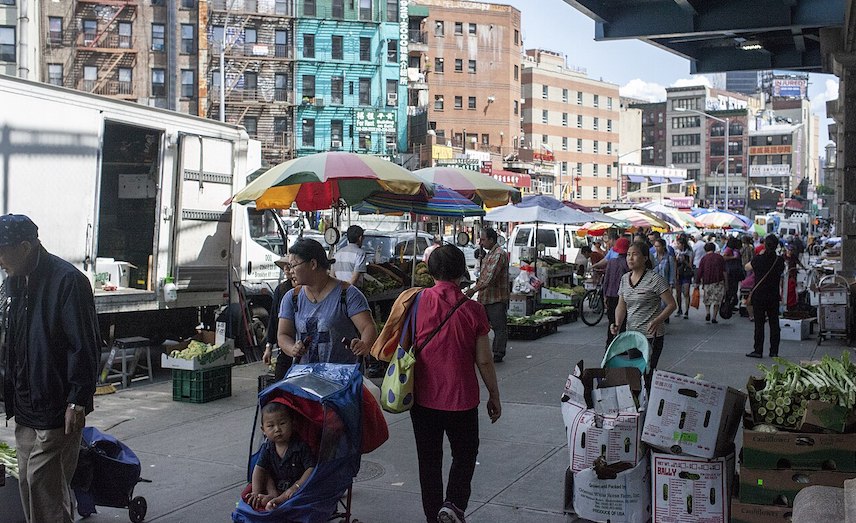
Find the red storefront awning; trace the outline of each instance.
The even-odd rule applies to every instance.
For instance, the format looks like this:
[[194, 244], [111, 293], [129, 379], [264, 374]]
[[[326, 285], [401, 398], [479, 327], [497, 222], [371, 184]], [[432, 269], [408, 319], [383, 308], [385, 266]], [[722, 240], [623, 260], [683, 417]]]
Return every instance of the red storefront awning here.
[[531, 178], [529, 174], [519, 173], [498, 169], [493, 169], [492, 176], [499, 181], [517, 188], [531, 189]]

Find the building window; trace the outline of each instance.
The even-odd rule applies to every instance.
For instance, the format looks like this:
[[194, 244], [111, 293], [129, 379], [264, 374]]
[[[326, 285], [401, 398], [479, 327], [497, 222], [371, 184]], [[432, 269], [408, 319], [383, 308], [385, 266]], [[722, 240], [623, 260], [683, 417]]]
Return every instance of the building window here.
[[248, 116], [244, 118], [242, 123], [246, 130], [246, 131], [250, 138], [256, 138], [258, 133], [258, 118], [253, 116]]
[[371, 149], [371, 134], [364, 132], [360, 132], [358, 139], [358, 145], [359, 149], [366, 150]]
[[359, 42], [359, 57], [360, 61], [371, 61], [371, 38], [365, 37], [360, 37]]
[[341, 76], [335, 76], [331, 78], [331, 98], [330, 103], [336, 105], [343, 105], [344, 82], [344, 78]]
[[481, 144], [484, 146], [489, 146], [490, 142], [489, 134], [482, 134], [481, 137]]
[[700, 144], [700, 134], [683, 134], [679, 135], [672, 135], [672, 146], [691, 146]]
[[331, 143], [331, 148], [338, 149], [342, 147], [343, 137], [343, 129], [344, 129], [342, 120], [331, 120], [331, 131], [330, 135]]
[[468, 60], [468, 73], [476, 73], [476, 60]]
[[569, 90], [565, 88], [563, 88], [562, 91], [562, 102], [567, 104], [569, 95]]
[[599, 126], [599, 119], [598, 117], [594, 117], [593, 120], [593, 130], [598, 130]]
[[476, 105], [476, 97], [474, 96], [469, 96], [468, 99], [468, 109], [474, 110], [477, 108]]
[[258, 72], [245, 72], [243, 75], [243, 83], [246, 99], [255, 100], [257, 95], [258, 81]]
[[549, 119], [549, 115], [548, 110], [542, 110], [542, 114], [541, 117], [542, 123], [548, 123]]
[[193, 98], [195, 95], [195, 74], [194, 70], [183, 69], [180, 74], [181, 86], [180, 96], [183, 98]]
[[583, 127], [583, 116], [581, 115], [577, 115], [577, 128], [582, 129]]
[[599, 172], [599, 165], [597, 164], [593, 164], [592, 168], [592, 172], [593, 176], [597, 177]]
[[63, 84], [63, 64], [48, 64], [48, 83], [53, 85], [62, 86]]
[[599, 151], [598, 152], [599, 146], [599, 142], [596, 140], [594, 140], [593, 143], [593, 153], [597, 154]]
[[195, 27], [191, 24], [181, 24], [181, 45], [180, 52], [183, 54], [193, 54], [195, 51]]
[[152, 51], [164, 51], [165, 45], [165, 26], [162, 24], [152, 24]]
[[443, 73], [444, 71], [444, 59], [439, 57], [436, 57], [434, 61], [434, 68], [436, 73]]
[[567, 127], [568, 125], [568, 113], [562, 113], [562, 126]]
[[273, 140], [275, 144], [281, 145], [285, 145], [286, 143], [287, 134], [289, 133], [290, 126], [287, 118], [283, 117], [274, 117], [273, 124], [273, 129], [274, 135]]
[[578, 92], [577, 95], [577, 105], [583, 105], [583, 94], [582, 92]]
[[331, 38], [331, 58], [335, 60], [343, 60], [343, 36], [333, 35]]
[[[303, 4], [304, 8], [304, 15], [313, 17], [316, 16], [316, 0], [304, 0]], [[314, 121], [313, 123], [313, 130], [314, 128]]]
[[455, 72], [462, 72], [463, 70], [462, 59], [458, 58], [459, 59], [455, 59]]
[[690, 164], [699, 163], [700, 159], [700, 152], [677, 152], [672, 154], [672, 164]]
[[473, 23], [469, 23], [469, 26], [468, 31], [470, 35], [476, 35], [477, 33], [477, 24]]
[[359, 105], [371, 105], [371, 78], [359, 78]]
[[315, 34], [303, 34], [303, 58], [315, 58]]
[[372, 16], [372, 0], [359, 0], [359, 19], [362, 21], [372, 21], [373, 17]]
[[399, 22], [399, 0], [387, 0], [386, 5], [386, 12], [387, 16], [386, 18], [387, 22]]
[[[398, 106], [398, 80], [394, 79], [387, 79], [386, 82], [387, 106]], [[393, 95], [392, 97], [389, 95]]]
[[52, 45], [62, 45], [62, 17], [48, 17], [49, 25], [49, 43]]
[[560, 165], [561, 173], [562, 174], [564, 175], [568, 173], [568, 162], [564, 161], [562, 161]]
[[610, 110], [612, 109], [612, 105], [613, 101], [612, 97], [608, 97], [607, 100], [607, 109]]
[[547, 98], [548, 100], [549, 92], [549, 87], [546, 85], [542, 85], [542, 91], [541, 98], [546, 100]]
[[518, 65], [514, 65], [513, 72], [514, 77], [513, 75], [514, 80], [518, 80], [519, 78], [519, 67]]
[[461, 22], [455, 22], [454, 25], [454, 34], [457, 35], [462, 35], [463, 33], [463, 23]]
[[680, 117], [672, 117], [672, 129], [689, 128], [695, 128], [700, 127], [701, 117], [697, 116], [684, 116]]
[[[598, 191], [599, 187], [597, 186], [593, 186], [592, 189], [592, 197], [593, 199], [597, 199], [598, 197]], [[597, 166], [598, 165], [593, 166], [596, 168]], [[596, 169], [595, 172], [596, 174]]]
[[276, 30], [275, 33], [275, 56], [280, 58], [285, 57], [289, 57], [289, 50], [291, 46], [288, 45], [288, 35], [287, 31], [283, 30]]
[[612, 166], [611, 164], [607, 164], [606, 167], [606, 176], [609, 177], [611, 176], [612, 170]]
[[434, 31], [435, 38], [436, 37], [444, 37], [444, 21], [439, 21], [439, 20], [435, 22]]
[[515, 45], [519, 45], [520, 40], [519, 35], [519, 30], [515, 29], [514, 32], [514, 43]]
[[443, 111], [444, 109], [444, 99], [442, 95], [435, 95], [434, 98], [434, 110], [439, 111]]
[[576, 174], [577, 176], [581, 176], [583, 171], [583, 168], [582, 163], [577, 163], [576, 166]]
[[612, 127], [612, 121], [613, 120], [609, 119], [607, 121], [607, 130], [608, 132], [612, 132], [613, 128]]
[[577, 139], [577, 143], [576, 148], [577, 152], [583, 152], [583, 140], [581, 139]]
[[181, 3], [181, 7], [187, 9], [192, 9], [196, 7], [196, 0], [182, 0]]
[[315, 119], [302, 119], [302, 145], [308, 147], [315, 147]]
[[398, 42], [395, 40], [389, 40], [387, 43], [387, 63], [397, 63], [398, 59]]
[[344, 0], [332, 0], [332, 7], [331, 12], [332, 18], [337, 19], [344, 19]]
[[518, 115], [519, 113], [519, 102], [518, 100], [514, 100], [513, 103], [513, 113], [514, 115]]
[[131, 48], [132, 42], [132, 27], [131, 23], [127, 22], [119, 22], [118, 27], [118, 47], [126, 49]]
[[152, 69], [151, 84], [151, 92], [153, 97], [166, 97], [165, 74], [165, 69], [155, 68], [157, 69]]
[[[256, 27], [248, 27], [244, 29], [244, 43], [249, 53], [252, 53], [252, 47], [258, 43], [258, 33]], [[314, 40], [313, 43], [314, 46]]]
[[97, 21], [90, 19], [85, 19], [82, 21], [83, 29], [84, 45], [89, 45], [93, 43], [97, 35]]
[[463, 97], [461, 96], [455, 96], [454, 99], [454, 108], [457, 109], [462, 109], [463, 105]]
[[699, 110], [699, 98], [677, 98], [672, 100], [672, 109], [680, 109]]
[[607, 154], [611, 155], [612, 153], [612, 142], [607, 142]]
[[599, 95], [595, 95], [597, 94], [593, 95], [593, 107], [595, 107], [595, 108], [599, 107]]
[[288, 81], [289, 75], [282, 73], [276, 73], [275, 76], [275, 101], [281, 102], [288, 101], [288, 96], [289, 90], [288, 85]]
[[543, 134], [541, 138], [541, 143], [544, 144], [548, 144], [549, 140], [549, 135]]
[[562, 149], [563, 151], [567, 151], [568, 149], [568, 138], [566, 137], [562, 137]]
[[304, 103], [313, 103], [314, 101], [316, 91], [315, 86], [315, 75], [302, 75], [302, 95]]

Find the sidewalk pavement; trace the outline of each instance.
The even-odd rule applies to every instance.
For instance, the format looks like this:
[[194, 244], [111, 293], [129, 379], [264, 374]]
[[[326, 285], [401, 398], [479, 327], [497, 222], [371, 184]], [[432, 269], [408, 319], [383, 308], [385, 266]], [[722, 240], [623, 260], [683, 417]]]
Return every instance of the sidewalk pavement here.
[[[139, 484], [135, 494], [145, 496], [148, 502], [147, 522], [228, 522], [244, 482], [256, 399], [257, 376], [266, 370], [259, 363], [233, 367], [232, 397], [204, 404], [172, 402], [170, 381], [144, 385], [136, 384], [115, 394], [96, 397], [96, 411], [87, 418], [87, 424], [111, 433], [134, 450], [142, 461], [142, 476], [154, 482]], [[578, 322], [560, 327], [559, 332], [536, 341], [510, 341], [505, 361], [496, 365], [503, 408], [501, 420], [491, 426], [483, 403], [480, 409], [480, 449], [467, 516], [468, 522], [565, 522], [563, 484], [569, 459], [559, 400], [567, 376], [573, 364], [582, 359], [589, 366], [599, 365], [604, 352], [606, 318], [594, 328]], [[771, 364], [771, 359], [755, 360], [744, 356], [752, 349], [753, 323], [736, 315], [715, 325], [705, 323], [701, 311], [692, 310], [689, 319], [671, 318], [659, 368], [690, 375], [702, 374], [704, 379], [742, 389], [750, 375], [757, 375], [757, 363]], [[362, 467], [353, 487], [353, 517], [364, 523], [413, 522], [423, 521], [415, 447], [409, 415], [386, 415], [391, 439], [376, 451], [363, 457]], [[780, 356], [795, 361], [819, 358], [828, 353], [837, 357], [847, 347], [840, 340], [827, 341], [817, 348], [815, 336], [802, 342], [781, 341]], [[126, 521], [128, 511], [100, 507], [88, 522]], [[13, 423], [0, 428], [0, 440], [14, 442]], [[443, 468], [448, 471], [450, 455], [447, 447]]]

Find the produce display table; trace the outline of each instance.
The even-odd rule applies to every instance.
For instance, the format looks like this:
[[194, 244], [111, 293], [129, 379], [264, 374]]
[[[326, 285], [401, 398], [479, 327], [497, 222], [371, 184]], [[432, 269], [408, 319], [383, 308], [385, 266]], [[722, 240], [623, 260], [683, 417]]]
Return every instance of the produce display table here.
[[551, 318], [550, 320], [535, 324], [508, 324], [508, 338], [520, 340], [535, 340], [540, 338], [557, 332], [558, 327], [561, 322], [560, 318]]

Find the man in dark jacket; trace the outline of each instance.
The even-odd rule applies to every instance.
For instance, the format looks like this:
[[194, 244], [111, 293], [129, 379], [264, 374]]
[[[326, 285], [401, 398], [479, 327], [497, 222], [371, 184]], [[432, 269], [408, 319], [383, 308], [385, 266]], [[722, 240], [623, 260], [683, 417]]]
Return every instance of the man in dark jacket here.
[[769, 323], [770, 331], [770, 345], [769, 352], [771, 357], [778, 356], [780, 337], [779, 312], [781, 289], [781, 281], [785, 266], [785, 260], [775, 252], [780, 242], [775, 235], [771, 234], [764, 238], [764, 253], [755, 256], [750, 263], [755, 279], [755, 284], [750, 293], [750, 298], [754, 313], [754, 350], [745, 356], [755, 358], [762, 358], [765, 333], [765, 323]]
[[10, 304], [5, 368], [4, 395], [6, 416], [15, 418], [15, 434], [20, 477], [19, 482], [22, 503], [27, 520], [33, 522], [74, 522], [72, 494], [69, 485], [76, 467], [80, 442], [86, 414], [92, 411], [100, 346], [97, 319], [90, 282], [85, 275], [69, 263], [47, 252], [38, 240], [38, 227], [25, 215], [0, 215], [0, 268], [6, 273]]

